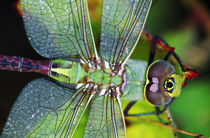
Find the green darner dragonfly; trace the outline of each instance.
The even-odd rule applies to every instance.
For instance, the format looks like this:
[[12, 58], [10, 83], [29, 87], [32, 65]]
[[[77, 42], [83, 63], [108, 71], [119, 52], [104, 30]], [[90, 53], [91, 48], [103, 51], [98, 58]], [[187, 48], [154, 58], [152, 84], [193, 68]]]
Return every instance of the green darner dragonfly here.
[[[44, 78], [36, 79], [28, 84], [21, 93], [11, 112], [7, 122], [4, 128], [2, 136], [8, 137], [12, 136], [21, 137], [25, 136], [32, 137], [72, 137], [79, 127], [87, 111], [89, 111], [85, 128], [80, 130], [84, 137], [126, 137], [126, 129], [123, 108], [120, 100], [135, 101], [140, 100], [145, 86], [145, 96], [148, 101], [156, 106], [163, 105], [167, 105], [175, 97], [180, 93], [181, 87], [186, 77], [181, 63], [173, 52], [166, 51], [168, 56], [164, 55], [162, 59], [175, 61], [174, 65], [165, 61], [157, 61], [154, 54], [150, 54], [149, 62], [145, 60], [133, 60], [129, 59], [135, 48], [140, 37], [149, 10], [152, 2], [148, 0], [134, 1], [115, 1], [103, 0], [103, 6], [101, 28], [101, 36], [99, 54], [96, 48], [89, 17], [87, 1], [52, 1], [42, 0], [36, 1], [22, 0], [20, 4], [27, 34], [33, 48], [42, 56], [52, 60], [44, 61], [36, 61], [18, 57], [0, 56], [0, 61], [1, 69], [24, 72], [38, 72], [46, 75], [54, 79]], [[158, 87], [159, 83], [157, 83], [159, 76], [154, 80], [151, 81], [149, 73], [156, 64], [162, 67], [163, 72], [167, 67], [172, 70], [165, 75], [164, 85], [161, 85], [160, 97], [159, 100], [153, 99], [147, 92], [151, 93], [151, 91], [147, 90], [150, 85], [154, 86], [153, 93]], [[151, 51], [156, 51], [155, 44]], [[166, 95], [165, 90], [170, 94]], [[173, 84], [177, 81], [179, 83]]]

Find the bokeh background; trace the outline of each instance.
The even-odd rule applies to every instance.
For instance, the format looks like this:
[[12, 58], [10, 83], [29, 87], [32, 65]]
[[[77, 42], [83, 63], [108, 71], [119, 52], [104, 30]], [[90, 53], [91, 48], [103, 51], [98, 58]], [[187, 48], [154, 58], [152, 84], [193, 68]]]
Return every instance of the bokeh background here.
[[[147, 30], [154, 35], [160, 35], [168, 42], [170, 46], [176, 47], [175, 51], [182, 59], [183, 63], [199, 71], [201, 75], [197, 78], [189, 82], [187, 86], [183, 90], [181, 96], [175, 100], [170, 107], [170, 110], [178, 128], [197, 133], [203, 134], [208, 137], [210, 134], [210, 64], [209, 60], [210, 52], [210, 25], [209, 10], [210, 6], [207, 0], [154, 0], [146, 25]], [[34, 51], [28, 42], [21, 19], [14, 7], [15, 0], [7, 0], [1, 2], [0, 7], [1, 33], [0, 50], [0, 54], [16, 56], [29, 57], [33, 59], [44, 59]], [[30, 81], [41, 76], [40, 74], [26, 73], [21, 73], [0, 71], [0, 134], [1, 132], [10, 110], [21, 89]], [[96, 6], [99, 3], [96, 1], [89, 1], [90, 10]], [[99, 32], [99, 28], [95, 27], [96, 34]], [[96, 15], [94, 20], [98, 20], [98, 16]], [[182, 137], [189, 137], [185, 135], [179, 135]]]

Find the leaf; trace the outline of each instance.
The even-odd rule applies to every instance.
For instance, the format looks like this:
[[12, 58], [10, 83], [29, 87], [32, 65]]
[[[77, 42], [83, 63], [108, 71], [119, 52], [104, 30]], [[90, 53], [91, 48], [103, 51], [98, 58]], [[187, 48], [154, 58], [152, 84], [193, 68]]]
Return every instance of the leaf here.
[[[134, 117], [126, 117], [127, 133], [128, 138], [150, 138], [165, 137], [169, 138], [170, 137], [175, 137], [173, 131], [167, 128], [162, 127], [155, 124], [150, 123], [143, 120], [140, 118], [151, 120], [156, 122], [160, 122], [156, 116], [154, 115], [144, 115], [146, 116]], [[146, 100], [143, 99], [135, 104], [134, 107], [132, 107], [130, 112], [128, 113], [143, 113], [156, 111], [154, 109], [154, 106], [149, 104]], [[167, 118], [166, 112], [160, 115], [160, 116], [164, 121], [169, 122], [169, 121]], [[126, 105], [126, 102], [123, 102], [124, 105]]]

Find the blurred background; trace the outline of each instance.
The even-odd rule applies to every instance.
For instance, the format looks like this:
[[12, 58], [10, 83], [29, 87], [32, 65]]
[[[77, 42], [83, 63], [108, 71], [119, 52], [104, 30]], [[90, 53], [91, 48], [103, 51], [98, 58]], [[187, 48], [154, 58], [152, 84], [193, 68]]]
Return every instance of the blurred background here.
[[[210, 64], [209, 60], [210, 52], [210, 25], [209, 10], [210, 6], [207, 0], [154, 0], [146, 25], [147, 30], [153, 35], [161, 35], [169, 45], [176, 48], [175, 52], [181, 57], [183, 63], [199, 71], [201, 75], [197, 78], [189, 82], [187, 86], [183, 90], [181, 96], [175, 100], [170, 107], [170, 110], [178, 128], [197, 133], [203, 134], [208, 137], [210, 134], [210, 89]], [[28, 57], [32, 59], [44, 59], [33, 50], [28, 41], [26, 36], [21, 18], [14, 7], [15, 0], [7, 0], [0, 3], [1, 35], [0, 54], [16, 56]], [[40, 74], [26, 73], [21, 73], [0, 71], [0, 134], [1, 132], [10, 110], [21, 89], [30, 81], [41, 76]], [[101, 2], [95, 1], [89, 1], [89, 6], [90, 10], [97, 7], [93, 5], [96, 5]], [[100, 32], [99, 27], [96, 26], [94, 29], [97, 35]], [[94, 15], [96, 22], [98, 22], [100, 18], [98, 15]], [[189, 137], [185, 135], [179, 135], [182, 137]]]

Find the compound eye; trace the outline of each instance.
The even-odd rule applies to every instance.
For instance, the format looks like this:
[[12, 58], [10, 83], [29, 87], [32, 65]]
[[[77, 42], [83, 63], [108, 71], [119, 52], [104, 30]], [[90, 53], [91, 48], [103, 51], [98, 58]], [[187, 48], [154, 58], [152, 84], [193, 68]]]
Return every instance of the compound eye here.
[[174, 83], [172, 78], [168, 79], [170, 76], [170, 75], [174, 73], [175, 71], [174, 67], [168, 62], [166, 61], [160, 60], [151, 64], [148, 68], [146, 76], [147, 78], [147, 83], [144, 89], [144, 93], [145, 97], [148, 101], [150, 103], [156, 106], [158, 106], [165, 105], [171, 101], [172, 98], [169, 94], [168, 96], [168, 92], [173, 92]]
[[160, 84], [149, 83], [146, 87], [145, 90], [145, 97], [149, 103], [153, 104], [151, 105], [160, 106], [165, 105], [171, 101], [171, 97], [166, 94], [164, 86]]

